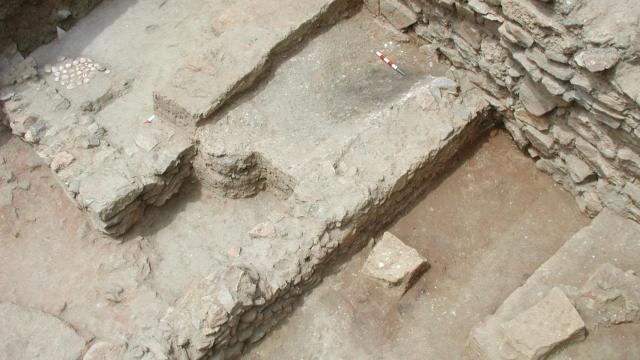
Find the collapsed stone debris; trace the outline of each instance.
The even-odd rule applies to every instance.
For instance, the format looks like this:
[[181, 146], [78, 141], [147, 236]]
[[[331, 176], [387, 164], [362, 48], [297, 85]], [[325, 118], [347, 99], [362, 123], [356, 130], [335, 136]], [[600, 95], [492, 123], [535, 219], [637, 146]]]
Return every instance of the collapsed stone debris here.
[[395, 287], [399, 288], [401, 293], [406, 292], [415, 282], [429, 267], [429, 262], [415, 250], [407, 246], [399, 239], [389, 232], [385, 232], [382, 237], [375, 245], [363, 267], [363, 272], [367, 275], [377, 279], [381, 280], [390, 287]]

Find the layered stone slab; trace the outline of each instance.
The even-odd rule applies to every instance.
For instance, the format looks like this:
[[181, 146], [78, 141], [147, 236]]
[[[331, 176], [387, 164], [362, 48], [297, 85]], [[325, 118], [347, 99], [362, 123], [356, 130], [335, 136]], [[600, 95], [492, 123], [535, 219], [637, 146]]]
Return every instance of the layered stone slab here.
[[216, 35], [206, 47], [189, 55], [165, 83], [154, 91], [154, 102], [156, 112], [180, 125], [192, 126], [209, 117], [231, 97], [251, 86], [273, 59], [274, 55], [287, 49], [315, 29], [320, 23], [332, 21], [354, 6], [356, 2], [348, 0], [311, 0], [303, 1], [289, 0], [277, 2], [269, 1], [244, 0], [234, 2], [232, 6], [224, 7], [208, 26]]
[[[614, 354], [621, 355], [615, 349], [625, 348], [624, 354], [637, 354], [640, 350], [637, 343], [628, 343], [625, 338], [635, 339], [640, 333], [640, 325], [633, 309], [637, 297], [637, 281], [631, 273], [640, 271], [637, 260], [640, 253], [640, 225], [617, 215], [605, 209], [591, 224], [577, 233], [527, 280], [525, 284], [510, 295], [496, 312], [472, 330], [469, 341], [469, 359], [543, 358], [551, 354], [558, 358], [587, 358], [596, 352], [599, 356], [607, 358]], [[542, 332], [529, 331], [514, 333], [513, 324], [521, 324], [523, 317], [541, 302], [549, 301], [543, 297], [555, 292], [554, 312], [566, 307], [565, 317], [558, 315], [545, 317], [548, 331]], [[599, 329], [589, 333], [583, 342], [568, 346], [562, 342], [578, 339], [580, 324], [577, 314], [587, 329]], [[604, 327], [623, 323], [628, 325], [604, 331]], [[537, 340], [554, 336], [557, 341], [544, 341], [547, 346]], [[525, 349], [517, 345], [530, 344]], [[564, 330], [553, 332], [552, 328]], [[514, 346], [514, 337], [519, 339]], [[535, 347], [538, 351], [528, 351]], [[574, 313], [574, 305], [578, 312]]]

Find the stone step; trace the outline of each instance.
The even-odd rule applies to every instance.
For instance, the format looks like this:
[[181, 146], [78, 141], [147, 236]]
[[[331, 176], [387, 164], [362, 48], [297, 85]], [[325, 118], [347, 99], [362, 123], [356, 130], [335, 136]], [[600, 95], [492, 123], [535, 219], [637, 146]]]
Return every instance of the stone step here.
[[275, 55], [288, 49], [322, 24], [334, 21], [356, 5], [357, 1], [347, 0], [305, 0], [265, 1], [243, 0], [226, 7], [209, 25], [209, 30], [216, 35], [206, 47], [189, 55], [165, 83], [154, 91], [155, 111], [162, 116], [184, 126], [193, 126], [210, 116], [232, 96], [251, 87], [257, 78], [265, 71]]
[[[458, 150], [493, 124], [491, 107], [480, 92], [467, 82], [464, 74], [447, 73], [461, 88], [443, 91], [427, 76], [422, 54], [411, 44], [391, 44], [397, 35], [375, 23], [365, 12], [335, 26], [311, 41], [307, 46], [282, 64], [266, 84], [238, 99], [238, 105], [220, 114], [197, 130], [196, 137], [200, 147], [194, 166], [205, 187], [221, 195], [234, 198], [250, 197], [234, 201], [252, 201], [266, 195], [277, 194], [284, 209], [267, 222], [253, 225], [233, 254], [235, 261], [191, 286], [162, 321], [169, 326], [156, 336], [169, 346], [164, 351], [186, 358], [199, 359], [219, 355], [223, 358], [233, 358], [248, 344], [259, 340], [291, 310], [294, 299], [322, 279], [322, 271], [339, 253], [358, 249], [413, 201]], [[385, 49], [387, 54], [410, 75], [402, 77], [376, 58], [375, 50]], [[229, 247], [228, 236], [221, 234], [214, 243]]]
[[[637, 339], [640, 334], [640, 325], [637, 310], [633, 310], [640, 302], [640, 278], [631, 274], [640, 272], [638, 260], [640, 256], [640, 225], [630, 220], [621, 217], [608, 210], [604, 210], [587, 226], [574, 235], [519, 288], [513, 292], [495, 312], [472, 330], [469, 341], [469, 359], [520, 359], [530, 355], [532, 348], [537, 348], [537, 359], [552, 354], [551, 358], [626, 358], [618, 350], [625, 347], [625, 354], [640, 354], [640, 346], [637, 342], [628, 342], [623, 339]], [[539, 313], [532, 318], [533, 309], [539, 308], [538, 304], [548, 301], [548, 296], [557, 299], [561, 297], [569, 299], [567, 306], [567, 301], [555, 300], [557, 310], [560, 306], [576, 308], [568, 312], [577, 311], [589, 332], [585, 340], [570, 346], [572, 340], [578, 341], [563, 331], [576, 321], [567, 320], [569, 315]], [[606, 292], [604, 298], [593, 296], [589, 284], [603, 277], [605, 282], [599, 288]], [[604, 299], [613, 308], [598, 308], [598, 302]], [[611, 322], [608, 316], [603, 315], [612, 310], [619, 321]], [[627, 322], [631, 325], [609, 330], [603, 328]], [[544, 324], [545, 331], [540, 330], [540, 324]], [[522, 333], [522, 328], [526, 328], [526, 337]], [[626, 283], [635, 288], [626, 289]], [[590, 316], [594, 311], [600, 316]]]
[[[6, 103], [6, 122], [15, 134], [34, 144], [37, 152], [54, 168], [65, 190], [89, 216], [96, 228], [115, 237], [121, 235], [140, 219], [147, 205], [160, 206], [178, 191], [185, 179], [191, 175], [191, 160], [196, 151], [190, 132], [173, 124], [183, 124], [180, 113], [167, 109], [167, 103], [173, 109], [184, 105], [191, 113], [209, 114], [234, 93], [251, 85], [252, 80], [264, 69], [270, 57], [321, 24], [344, 12], [354, 2], [343, 0], [309, 0], [288, 2], [241, 0], [230, 5], [225, 1], [214, 1], [203, 6], [201, 1], [190, 0], [182, 2], [103, 3], [67, 33], [65, 37], [35, 51], [32, 55], [38, 65], [40, 78], [6, 90], [14, 95]], [[92, 71], [92, 77], [82, 84], [70, 83], [67, 77], [86, 68], [83, 64], [97, 64], [101, 71]], [[192, 59], [207, 59], [201, 72], [195, 72]], [[48, 73], [52, 66], [63, 68], [64, 74]], [[154, 107], [161, 116], [154, 116]], [[70, 58], [61, 62], [60, 56]]]

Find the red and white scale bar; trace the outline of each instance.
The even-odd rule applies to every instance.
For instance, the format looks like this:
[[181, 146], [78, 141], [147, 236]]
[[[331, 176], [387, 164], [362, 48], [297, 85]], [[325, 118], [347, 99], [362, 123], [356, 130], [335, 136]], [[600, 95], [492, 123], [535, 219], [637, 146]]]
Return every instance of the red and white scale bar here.
[[378, 51], [376, 51], [376, 55], [391, 68], [403, 76], [406, 76], [406, 73], [398, 67], [395, 63], [385, 56], [382, 52]]

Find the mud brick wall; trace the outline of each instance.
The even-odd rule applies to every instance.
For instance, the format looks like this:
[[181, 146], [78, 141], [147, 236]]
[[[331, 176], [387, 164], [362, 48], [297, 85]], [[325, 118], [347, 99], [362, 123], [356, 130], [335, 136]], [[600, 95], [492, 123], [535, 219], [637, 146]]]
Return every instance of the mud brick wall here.
[[604, 206], [635, 220], [640, 221], [640, 84], [640, 7], [635, 0], [366, 0], [365, 5], [375, 14], [386, 17], [391, 24], [425, 42], [424, 51], [446, 57], [453, 65], [471, 70], [475, 73], [473, 81], [494, 98], [494, 104], [504, 116], [504, 125], [519, 146], [535, 160], [538, 168], [550, 174], [560, 184], [575, 196], [581, 210], [594, 217]]

